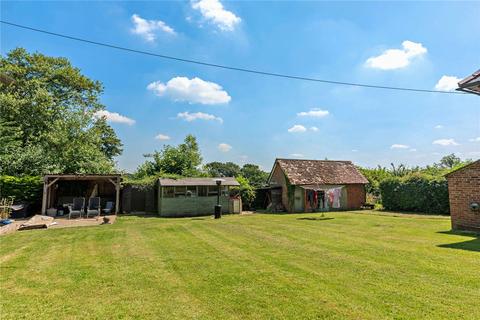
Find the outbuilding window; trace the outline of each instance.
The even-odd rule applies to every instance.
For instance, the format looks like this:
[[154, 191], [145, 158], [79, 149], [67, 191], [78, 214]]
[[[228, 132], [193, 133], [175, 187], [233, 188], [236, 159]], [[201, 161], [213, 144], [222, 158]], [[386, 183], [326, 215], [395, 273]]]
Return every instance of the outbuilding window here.
[[208, 190], [207, 186], [198, 186], [198, 196], [205, 197], [203, 196], [207, 196], [208, 192]]
[[163, 197], [168, 198], [173, 198], [175, 193], [174, 192], [174, 187], [163, 187]]
[[197, 196], [197, 187], [195, 186], [187, 186], [187, 190], [186, 195], [188, 197], [193, 197]]
[[175, 189], [175, 197], [185, 197], [187, 189], [187, 187], [185, 186], [176, 186]]

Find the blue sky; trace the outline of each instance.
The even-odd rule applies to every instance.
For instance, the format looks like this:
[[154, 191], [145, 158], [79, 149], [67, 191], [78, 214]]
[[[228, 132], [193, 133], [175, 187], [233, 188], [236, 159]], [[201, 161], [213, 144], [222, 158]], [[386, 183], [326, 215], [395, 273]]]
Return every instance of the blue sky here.
[[[132, 171], [144, 160], [142, 155], [168, 144], [178, 144], [189, 132], [197, 136], [205, 161], [252, 162], [269, 170], [276, 157], [351, 160], [362, 166], [388, 165], [392, 162], [418, 166], [431, 163], [452, 152], [463, 158], [480, 159], [480, 97], [471, 95], [455, 95], [402, 92], [342, 86], [274, 78], [175, 62], [76, 42], [1, 25], [1, 54], [19, 46], [49, 55], [67, 57], [88, 76], [101, 81], [106, 88], [102, 99], [111, 122], [124, 144], [124, 154], [117, 159], [120, 169]], [[1, 2], [1, 16], [3, 20], [60, 33], [147, 51], [221, 64], [332, 80], [431, 89], [452, 90], [457, 78], [463, 78], [480, 68], [480, 40], [473, 30], [480, 30], [480, 2], [407, 2], [403, 3], [361, 2], [220, 2], [216, 0], [198, 2]]]

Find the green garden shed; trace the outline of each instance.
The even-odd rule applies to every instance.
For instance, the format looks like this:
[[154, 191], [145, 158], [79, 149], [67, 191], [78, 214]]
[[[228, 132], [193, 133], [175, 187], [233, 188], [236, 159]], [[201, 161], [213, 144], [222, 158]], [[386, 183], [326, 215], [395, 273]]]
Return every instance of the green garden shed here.
[[158, 212], [160, 216], [171, 217], [200, 216], [211, 215], [217, 202], [218, 188], [217, 181], [221, 180], [220, 189], [220, 203], [222, 206], [222, 213], [241, 213], [242, 206], [240, 197], [232, 195], [231, 189], [240, 185], [236, 179], [232, 177], [224, 177], [220, 178], [196, 178], [168, 179], [160, 178], [158, 184]]

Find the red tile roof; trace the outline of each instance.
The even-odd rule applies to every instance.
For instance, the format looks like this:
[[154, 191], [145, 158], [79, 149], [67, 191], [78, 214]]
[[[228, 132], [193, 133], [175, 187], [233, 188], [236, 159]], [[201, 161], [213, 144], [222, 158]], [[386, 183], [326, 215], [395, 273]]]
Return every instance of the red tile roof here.
[[312, 160], [288, 159], [277, 159], [276, 162], [280, 167], [288, 178], [291, 184], [296, 185], [319, 184], [367, 184], [368, 180], [363, 176], [351, 161]]

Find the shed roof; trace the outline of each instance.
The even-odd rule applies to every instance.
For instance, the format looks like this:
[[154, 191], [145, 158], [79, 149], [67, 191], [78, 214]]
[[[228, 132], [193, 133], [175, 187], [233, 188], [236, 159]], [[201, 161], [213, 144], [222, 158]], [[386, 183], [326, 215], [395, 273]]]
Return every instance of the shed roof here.
[[460, 172], [469, 168], [475, 164], [479, 164], [480, 163], [480, 159], [479, 159], [475, 161], [457, 169], [452, 171], [445, 175], [448, 179], [449, 176], [453, 175], [458, 172]]
[[332, 185], [339, 184], [367, 184], [368, 180], [362, 175], [351, 161], [314, 160], [292, 159], [276, 159], [276, 161], [272, 173], [277, 163], [288, 178], [291, 184], [296, 185], [323, 184], [328, 184]]
[[218, 177], [216, 178], [191, 178], [175, 179], [171, 179], [159, 178], [159, 182], [161, 186], [216, 186], [216, 179], [222, 179], [222, 185], [229, 186], [240, 186], [239, 182], [233, 177]]

